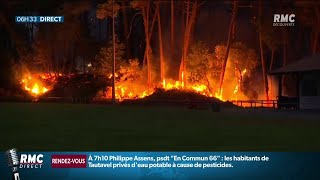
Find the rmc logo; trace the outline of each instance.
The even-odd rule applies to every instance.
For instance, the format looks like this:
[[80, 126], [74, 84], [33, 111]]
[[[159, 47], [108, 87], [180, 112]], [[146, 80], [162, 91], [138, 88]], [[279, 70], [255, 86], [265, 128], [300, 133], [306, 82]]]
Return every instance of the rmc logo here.
[[21, 154], [20, 159], [20, 164], [19, 168], [42, 168], [43, 160], [43, 154]]
[[274, 14], [273, 26], [294, 26], [295, 18], [295, 14]]

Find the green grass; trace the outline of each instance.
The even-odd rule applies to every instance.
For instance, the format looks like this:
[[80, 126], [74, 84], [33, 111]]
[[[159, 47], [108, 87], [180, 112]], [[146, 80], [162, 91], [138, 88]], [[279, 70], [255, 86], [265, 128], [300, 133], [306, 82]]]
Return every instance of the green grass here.
[[38, 104], [0, 103], [0, 150], [4, 151], [15, 146], [21, 151], [146, 151], [320, 151], [320, 121], [319, 116], [299, 113], [242, 113], [238, 112], [232, 113], [221, 112], [215, 113], [208, 110], [190, 110], [182, 108], [138, 107], [126, 107], [98, 105], [54, 104]]

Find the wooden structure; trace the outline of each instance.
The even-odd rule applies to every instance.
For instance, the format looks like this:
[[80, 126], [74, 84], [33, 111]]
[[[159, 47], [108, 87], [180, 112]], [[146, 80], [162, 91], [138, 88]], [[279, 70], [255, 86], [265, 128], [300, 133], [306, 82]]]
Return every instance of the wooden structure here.
[[[296, 88], [297, 96], [295, 97], [297, 106], [298, 109], [320, 109], [320, 53], [311, 57], [304, 58], [300, 60], [287, 65], [281, 68], [274, 70], [270, 74], [278, 77], [278, 99], [284, 99], [282, 93], [283, 86], [282, 85], [282, 80], [284, 75], [289, 75], [296, 78], [296, 86], [291, 88]], [[291, 98], [290, 96], [286, 98]]]
[[271, 107], [273, 108], [277, 108], [278, 106], [277, 100], [232, 100], [231, 102], [235, 105], [243, 107], [258, 108], [264, 107], [271, 108]]

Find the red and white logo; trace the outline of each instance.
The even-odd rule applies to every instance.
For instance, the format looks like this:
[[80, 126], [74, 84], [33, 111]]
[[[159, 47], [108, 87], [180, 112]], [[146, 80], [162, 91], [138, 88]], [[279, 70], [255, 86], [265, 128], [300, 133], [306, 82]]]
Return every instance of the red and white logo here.
[[67, 155], [52, 155], [51, 158], [51, 167], [54, 168], [86, 168], [87, 164], [87, 159], [86, 155], [76, 155], [68, 154], [70, 155], [65, 154]]

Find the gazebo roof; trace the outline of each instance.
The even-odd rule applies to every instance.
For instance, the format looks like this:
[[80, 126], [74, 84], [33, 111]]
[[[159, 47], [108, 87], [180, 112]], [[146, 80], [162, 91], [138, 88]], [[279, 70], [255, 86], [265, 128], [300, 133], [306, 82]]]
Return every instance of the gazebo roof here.
[[318, 54], [311, 57], [307, 57], [297, 61], [289, 64], [283, 67], [276, 69], [269, 73], [269, 74], [273, 75], [280, 74], [292, 73], [301, 72], [315, 71], [320, 70], [320, 54]]

